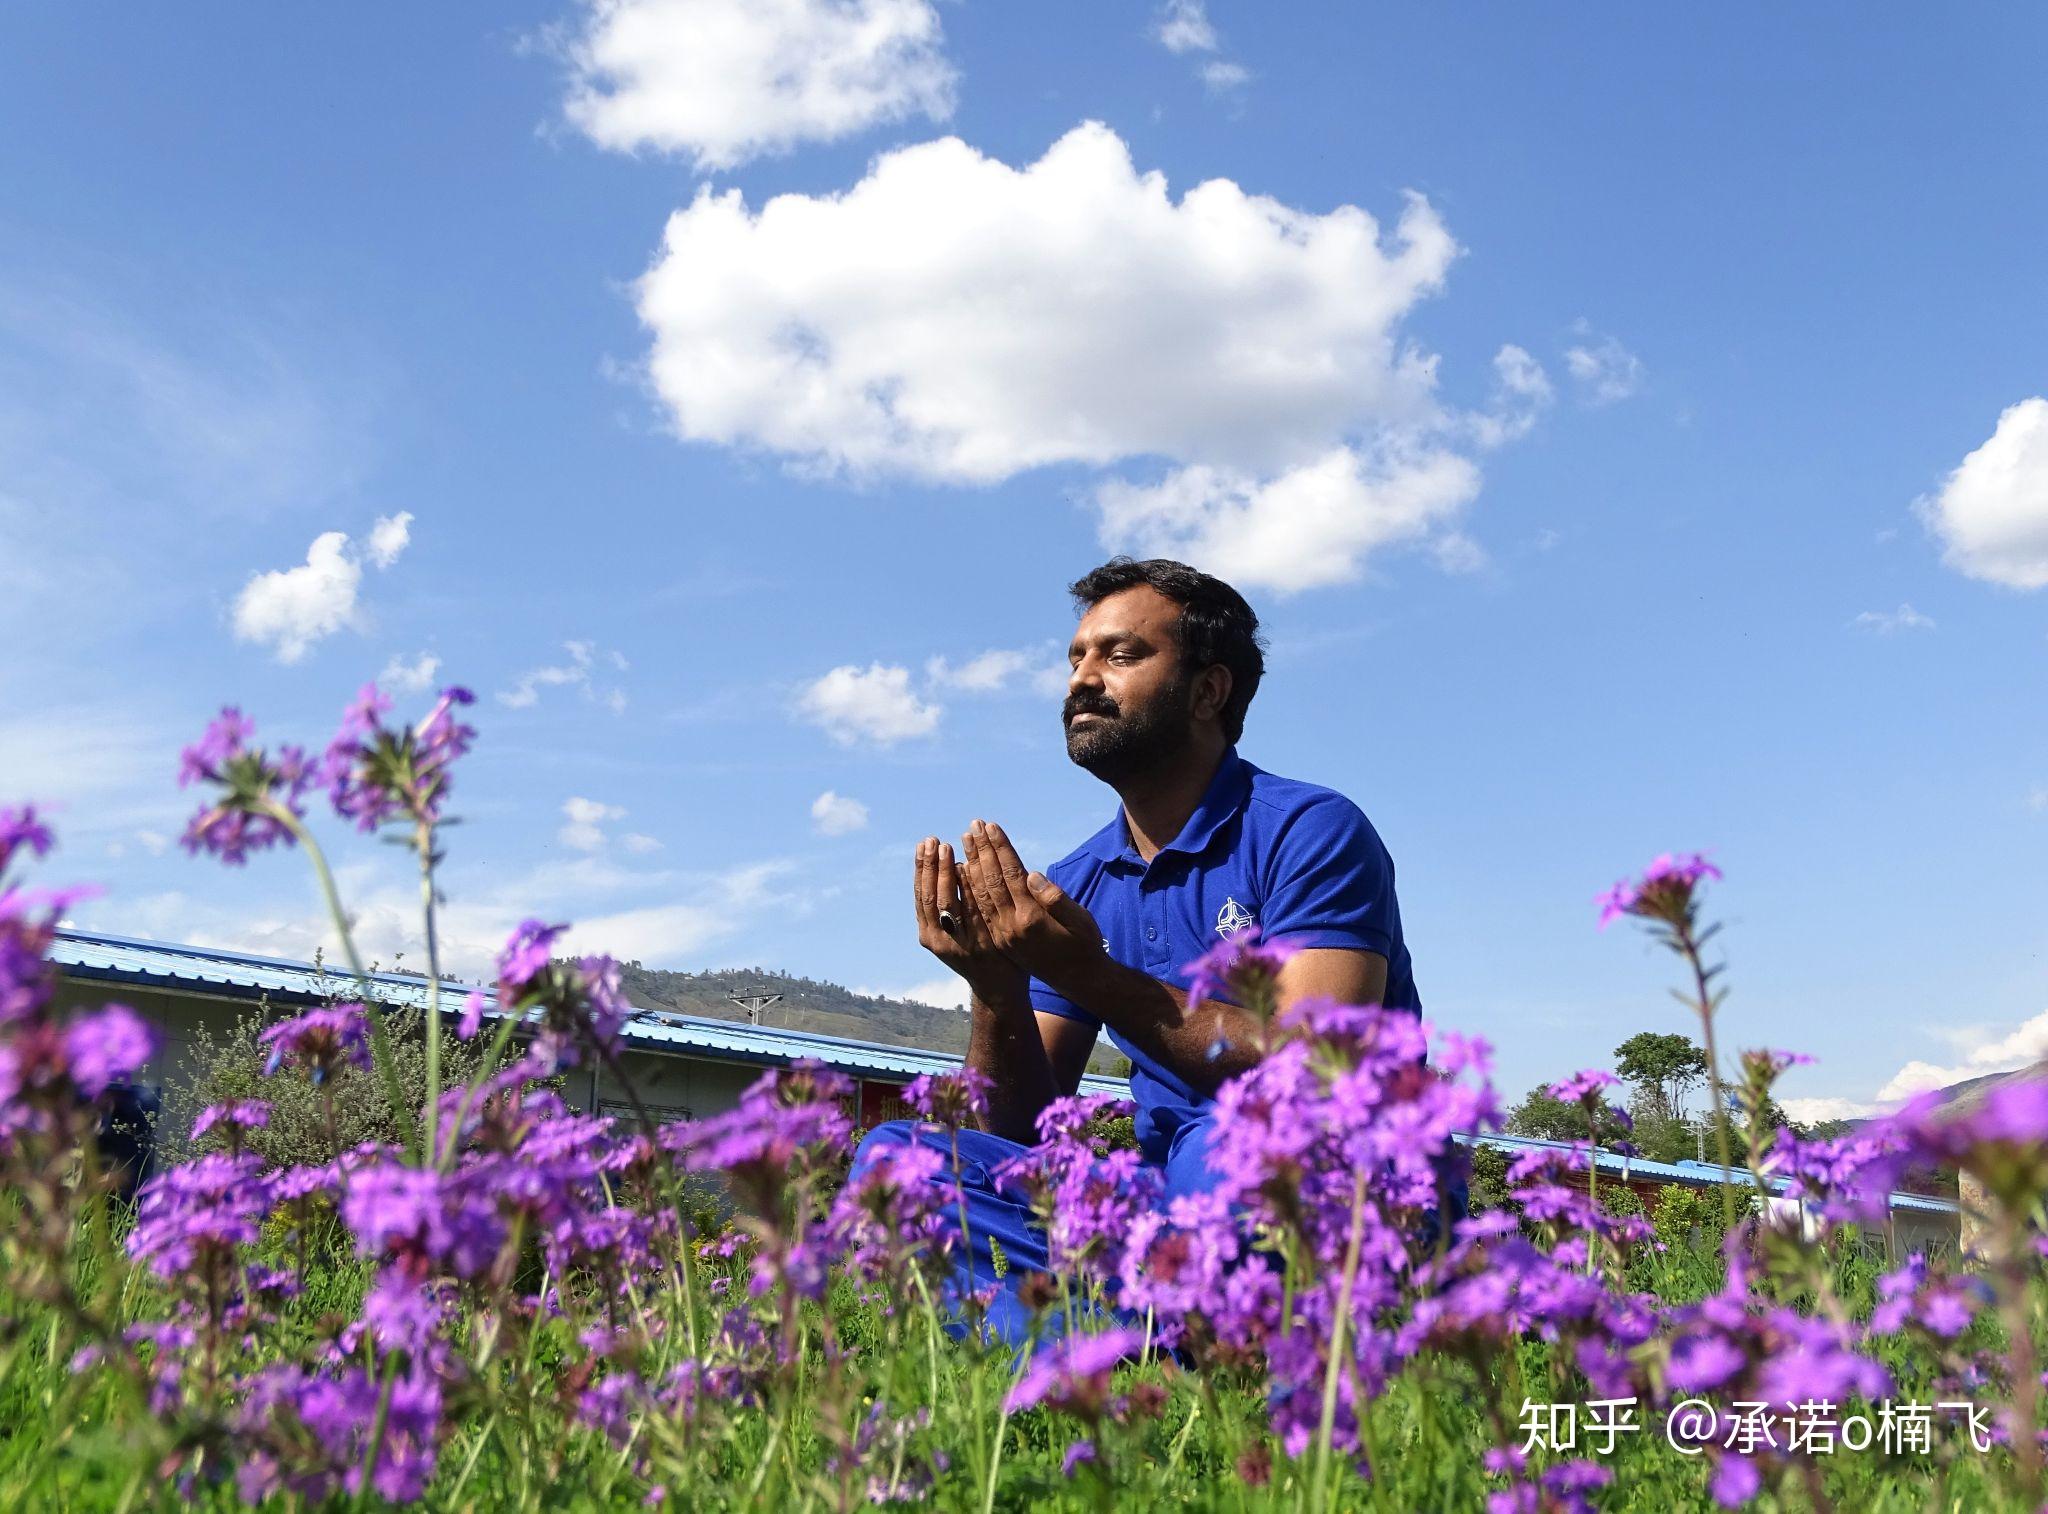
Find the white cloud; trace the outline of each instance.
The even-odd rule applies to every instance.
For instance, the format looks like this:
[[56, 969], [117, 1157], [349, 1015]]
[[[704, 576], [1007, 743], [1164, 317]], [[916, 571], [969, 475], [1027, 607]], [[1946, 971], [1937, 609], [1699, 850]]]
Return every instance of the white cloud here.
[[1156, 39], [1169, 51], [1178, 54], [1193, 52], [1215, 52], [1219, 46], [1219, 40], [1212, 23], [1208, 19], [1203, 0], [1166, 0], [1160, 11], [1155, 30]]
[[1468, 417], [1474, 441], [1481, 447], [1491, 449], [1527, 436], [1554, 399], [1554, 387], [1542, 364], [1526, 350], [1514, 344], [1504, 344], [1493, 359], [1496, 378], [1495, 390], [1488, 410]]
[[[1167, 0], [1158, 13], [1152, 35], [1169, 51], [1177, 55], [1219, 53], [1221, 40], [1201, 0]], [[1212, 56], [1199, 61], [1195, 72], [1211, 92], [1224, 93], [1246, 85], [1251, 77], [1249, 70], [1234, 61]]]
[[2026, 801], [2029, 810], [2038, 814], [2048, 814], [2048, 785], [2035, 785], [2029, 789]]
[[563, 942], [573, 952], [603, 952], [624, 960], [637, 960], [653, 965], [678, 963], [712, 942], [733, 933], [748, 920], [772, 908], [783, 914], [800, 911], [800, 900], [774, 886], [789, 868], [785, 862], [767, 862], [733, 870], [696, 889], [690, 899], [612, 912], [574, 923]]
[[1837, 1096], [1817, 1096], [1782, 1100], [1780, 1106], [1793, 1122], [1809, 1125], [1820, 1121], [1869, 1118], [1881, 1112], [1878, 1106], [1870, 1102]]
[[838, 666], [805, 687], [796, 705], [800, 717], [823, 728], [836, 742], [847, 746], [863, 740], [886, 746], [907, 739], [929, 735], [938, 727], [941, 707], [921, 701], [910, 689], [908, 669], [874, 663], [864, 670], [852, 665]]
[[562, 809], [566, 822], [557, 833], [559, 842], [576, 850], [595, 853], [602, 850], [607, 842], [602, 826], [608, 822], [624, 818], [626, 810], [582, 797], [572, 797], [565, 801]]
[[[567, 953], [607, 952], [657, 965], [680, 965], [709, 943], [749, 928], [772, 911], [779, 922], [804, 916], [813, 898], [790, 881], [793, 864], [779, 859], [693, 875], [612, 869], [591, 860], [552, 858], [525, 872], [455, 867], [440, 875], [446, 897], [436, 919], [444, 973], [475, 980], [489, 980], [498, 954], [517, 922], [529, 918], [573, 922], [562, 949]], [[296, 889], [265, 888], [230, 902], [209, 891], [205, 899], [179, 893], [101, 898], [79, 912], [89, 929], [261, 953], [304, 961], [321, 949], [330, 965], [341, 960], [339, 942], [309, 877]], [[356, 942], [367, 960], [422, 969], [425, 961], [417, 882], [406, 883], [377, 864], [343, 864], [339, 878]], [[637, 898], [620, 908], [615, 903], [622, 895]]]
[[152, 856], [163, 856], [170, 846], [170, 838], [162, 833], [145, 828], [135, 831], [135, 840]]
[[377, 680], [381, 687], [392, 693], [422, 693], [431, 686], [440, 667], [440, 660], [436, 654], [423, 652], [409, 662], [402, 655], [395, 655], [388, 661]]
[[2027, 590], [2048, 586], [2048, 398], [2034, 396], [2005, 409], [1988, 441], [1967, 455], [1934, 496], [1916, 504], [1924, 523], [1944, 544], [1944, 561], [1952, 568], [1979, 580]]
[[691, 155], [700, 170], [727, 170], [757, 155], [787, 151], [802, 141], [833, 141], [879, 124], [921, 115], [943, 121], [953, 109], [955, 73], [942, 51], [939, 16], [929, 0], [586, 0], [587, 23], [567, 48], [573, 75], [564, 110], [569, 120], [602, 147], [623, 152], [648, 148]]
[[929, 658], [925, 667], [926, 681], [933, 686], [975, 693], [1000, 692], [1018, 676], [1045, 662], [1048, 654], [1043, 650], [990, 649], [955, 667], [944, 655]]
[[1578, 328], [1587, 340], [1568, 349], [1565, 354], [1566, 370], [1578, 386], [1581, 398], [1587, 403], [1597, 406], [1611, 404], [1632, 396], [1641, 388], [1645, 375], [1641, 360], [1612, 336], [1597, 336], [1581, 321]]
[[233, 628], [238, 639], [267, 645], [281, 663], [296, 663], [318, 642], [338, 631], [362, 626], [358, 603], [365, 556], [380, 569], [392, 567], [410, 540], [411, 513], [404, 512], [375, 520], [361, 552], [355, 548], [346, 532], [328, 531], [314, 538], [302, 566], [254, 574], [237, 596], [233, 609]]
[[411, 524], [414, 518], [411, 512], [400, 512], [393, 516], [381, 517], [376, 520], [368, 537], [368, 549], [371, 559], [379, 569], [389, 569], [409, 544]]
[[882, 987], [866, 986], [854, 987], [853, 992], [870, 997], [919, 1003], [936, 1008], [966, 1011], [970, 1006], [970, 992], [964, 980], [952, 973], [904, 987]]
[[826, 470], [990, 484], [1037, 466], [1151, 456], [1261, 470], [1296, 463], [1351, 427], [1430, 416], [1433, 361], [1400, 348], [1393, 327], [1410, 306], [1437, 287], [1457, 249], [1427, 203], [1412, 196], [1388, 246], [1372, 216], [1350, 205], [1316, 216], [1212, 179], [1173, 202], [1161, 174], [1138, 175], [1122, 140], [1093, 122], [1070, 131], [1037, 162], [1019, 171], [951, 138], [885, 154], [853, 189], [828, 198], [783, 194], [751, 213], [737, 191], [701, 194], [669, 220], [663, 253], [639, 286], [639, 314], [655, 336], [650, 373], [684, 438], [766, 449]]
[[628, 701], [622, 687], [599, 683], [599, 673], [605, 669], [622, 673], [629, 665], [624, 655], [614, 651], [602, 651], [591, 641], [564, 642], [570, 660], [565, 664], [540, 666], [519, 675], [511, 688], [497, 692], [496, 699], [510, 709], [524, 709], [537, 705], [543, 688], [560, 687], [575, 689], [583, 699], [622, 714]]
[[17, 714], [0, 714], [0, 803], [32, 802], [81, 808], [96, 817], [102, 809], [151, 789], [160, 790], [173, 810], [185, 808], [175, 788], [179, 742], [177, 735], [118, 706], [43, 707]]
[[865, 828], [869, 821], [869, 808], [860, 801], [827, 790], [819, 795], [809, 809], [818, 831], [829, 836], [843, 835]]
[[315, 643], [340, 630], [358, 624], [357, 599], [362, 573], [360, 561], [350, 552], [348, 534], [332, 530], [317, 537], [308, 550], [306, 563], [294, 568], [254, 574], [238, 596], [232, 613], [236, 637], [268, 646], [281, 663], [297, 663]]
[[1202, 81], [1208, 88], [1219, 93], [1242, 87], [1250, 81], [1251, 75], [1248, 69], [1232, 61], [1218, 59], [1205, 62], [1198, 71]]
[[646, 855], [662, 850], [664, 845], [658, 838], [642, 833], [628, 833], [621, 838], [621, 844], [627, 852], [637, 855]]
[[[1198, 528], [1164, 533], [1201, 543], [1237, 500], [1310, 501], [1315, 527], [1295, 528], [1275, 508], [1245, 524], [1278, 524], [1291, 551], [1336, 550], [1338, 569], [1259, 547], [1264, 583], [1335, 582], [1355, 574], [1374, 543], [1427, 537], [1477, 492], [1478, 472], [1431, 439], [1452, 428], [1434, 398], [1436, 360], [1400, 337], [1402, 317], [1439, 286], [1458, 249], [1427, 201], [1412, 195], [1391, 233], [1355, 205], [1308, 213], [1213, 179], [1172, 200], [1162, 174], [1138, 174], [1121, 139], [1091, 122], [1068, 132], [1035, 163], [1015, 169], [951, 138], [884, 154], [854, 187], [834, 196], [781, 195], [752, 211], [738, 192], [707, 189], [669, 220], [662, 253], [638, 287], [639, 314], [653, 336], [649, 376], [683, 439], [771, 451], [810, 471], [985, 485], [1042, 466], [1154, 459], [1188, 471], [1146, 487], [1121, 481], [1096, 492], [1108, 544], [1122, 548], [1160, 535], [1120, 529], [1187, 516], [1193, 495]], [[1425, 528], [1388, 530], [1388, 511], [1411, 516], [1425, 498]]]
[[1854, 627], [1888, 635], [1901, 630], [1920, 630], [1933, 629], [1936, 623], [1932, 618], [1917, 610], [1908, 603], [1902, 603], [1896, 611], [1885, 612], [1865, 611], [1858, 614], [1850, 623]]
[[1369, 553], [1384, 546], [1420, 540], [1448, 524], [1479, 489], [1479, 471], [1467, 458], [1445, 451], [1368, 456], [1343, 446], [1310, 463], [1267, 481], [1233, 470], [1199, 466], [1181, 469], [1150, 488], [1114, 481], [1098, 489], [1104, 545], [1134, 544], [1147, 553], [1172, 556], [1229, 576], [1233, 583], [1292, 592], [1344, 582], [1356, 576]]
[[1877, 1093], [1878, 1102], [1902, 1100], [1922, 1092], [1993, 1073], [2018, 1070], [2048, 1057], [2048, 1010], [2004, 1034], [1986, 1037], [1957, 1064], [1941, 1065], [1919, 1060], [1910, 1061]]

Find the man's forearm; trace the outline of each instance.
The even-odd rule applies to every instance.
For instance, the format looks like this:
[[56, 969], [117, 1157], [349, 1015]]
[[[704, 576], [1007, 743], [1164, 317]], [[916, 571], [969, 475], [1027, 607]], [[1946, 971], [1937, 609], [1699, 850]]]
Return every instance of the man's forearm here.
[[1081, 980], [1061, 988], [1070, 1001], [1111, 1028], [1126, 1042], [1173, 1072], [1198, 1091], [1211, 1094], [1227, 1079], [1256, 1065], [1258, 1020], [1249, 1010], [1210, 998], [1190, 1012], [1186, 992], [1105, 956]]
[[970, 1042], [966, 1063], [990, 1079], [989, 1108], [983, 1127], [990, 1133], [1028, 1145], [1037, 1141], [1036, 1121], [1040, 1112], [1060, 1094], [1033, 1010], [1028, 999], [1018, 1003], [987, 1004], [976, 994], [971, 1003]]

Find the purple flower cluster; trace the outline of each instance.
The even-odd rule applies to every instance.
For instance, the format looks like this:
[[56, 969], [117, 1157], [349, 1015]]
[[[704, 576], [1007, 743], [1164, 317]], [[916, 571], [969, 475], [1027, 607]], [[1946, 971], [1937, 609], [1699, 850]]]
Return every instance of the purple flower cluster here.
[[371, 682], [348, 707], [339, 730], [326, 750], [321, 768], [336, 814], [371, 832], [399, 819], [430, 826], [440, 820], [449, 791], [451, 767], [472, 746], [477, 732], [456, 717], [456, 709], [475, 703], [473, 692], [461, 687], [444, 688], [429, 714], [412, 728], [389, 728], [382, 719], [393, 708], [389, 699]]
[[214, 802], [202, 807], [188, 823], [181, 842], [189, 852], [210, 852], [231, 865], [242, 865], [251, 852], [293, 843], [291, 821], [304, 816], [304, 796], [321, 778], [320, 768], [299, 746], [280, 745], [275, 756], [249, 745], [256, 725], [230, 705], [207, 727], [198, 741], [183, 750], [178, 778], [180, 787], [203, 782], [218, 790]]
[[986, 1115], [991, 1082], [987, 1075], [973, 1067], [963, 1066], [945, 1073], [920, 1075], [905, 1088], [903, 1096], [906, 1102], [928, 1120], [955, 1129], [972, 1124], [978, 1118]]
[[1721, 879], [1722, 871], [1700, 854], [1662, 854], [1637, 878], [1623, 880], [1596, 898], [1601, 928], [1626, 914], [1671, 923], [1684, 919], [1693, 906], [1695, 890], [1704, 879]]
[[42, 889], [15, 883], [6, 872], [18, 858], [46, 856], [54, 841], [31, 805], [0, 810], [0, 1164], [21, 1166], [29, 1187], [62, 1212], [61, 1161], [93, 1124], [95, 1104], [111, 1085], [133, 1076], [155, 1053], [156, 1033], [132, 1010], [118, 1003], [68, 1016], [57, 1011], [55, 974], [47, 958], [58, 920], [83, 891]]
[[[146, 1182], [124, 1247], [151, 1316], [91, 1341], [80, 1359], [143, 1373], [178, 1467], [230, 1468], [245, 1499], [432, 1498], [446, 1443], [476, 1403], [547, 1402], [662, 1497], [656, 1459], [765, 1409], [809, 1428], [839, 1506], [949, 1497], [927, 1407], [857, 1397], [867, 1360], [914, 1360], [940, 1393], [939, 1329], [906, 1336], [901, 1308], [976, 1309], [945, 1286], [958, 1250], [958, 1181], [941, 1140], [885, 1148], [847, 1181], [855, 1086], [842, 1074], [805, 1063], [762, 1075], [727, 1113], [662, 1127], [573, 1112], [545, 1082], [588, 1056], [610, 1067], [630, 1008], [609, 958], [557, 956], [566, 926], [527, 920], [504, 947], [491, 999], [471, 997], [465, 1034], [496, 1009], [495, 1057], [525, 1032], [517, 1059], [441, 1096], [441, 1150], [358, 1146], [318, 1165], [276, 1167], [248, 1141], [271, 1113], [255, 1100], [210, 1107], [192, 1129], [212, 1149]], [[1271, 1477], [1274, 1451], [1316, 1461], [1347, 1461], [1369, 1477], [1367, 1415], [1397, 1381], [1468, 1383], [1493, 1406], [1540, 1347], [1558, 1395], [1637, 1400], [1648, 1413], [1687, 1395], [1779, 1405], [1872, 1399], [1890, 1392], [1899, 1347], [1925, 1345], [1958, 1397], [1997, 1381], [2030, 1404], [2039, 1364], [1972, 1348], [1987, 1307], [2019, 1308], [2044, 1248], [2038, 1197], [2048, 1186], [2048, 1083], [2012, 1082], [1960, 1111], [1927, 1100], [1832, 1143], [1780, 1135], [1762, 1165], [1820, 1219], [1818, 1241], [1744, 1221], [1729, 1232], [1720, 1286], [1675, 1305], [1641, 1289], [1654, 1228], [1601, 1202], [1590, 1150], [1543, 1147], [1508, 1164], [1510, 1208], [1449, 1220], [1465, 1134], [1499, 1128], [1487, 1045], [1375, 1006], [1278, 1001], [1285, 952], [1247, 930], [1195, 964], [1193, 1001], [1226, 997], [1262, 1015], [1258, 1061], [1218, 1091], [1205, 1149], [1215, 1186], [1163, 1205], [1159, 1172], [1097, 1134], [1109, 1099], [1058, 1099], [1039, 1118], [1040, 1141], [995, 1174], [1043, 1215], [1051, 1270], [1027, 1300], [1043, 1325], [1060, 1298], [1063, 1332], [1033, 1342], [1003, 1412], [1069, 1418], [1061, 1470], [1097, 1483], [1167, 1394], [1155, 1374], [1118, 1371], [1162, 1348], [1186, 1366], [1259, 1384], [1269, 1432], [1237, 1461], [1248, 1482]], [[0, 1177], [24, 1194], [33, 1234], [70, 1242], [65, 1158], [91, 1139], [95, 1100], [152, 1054], [149, 1030], [130, 1010], [59, 1016], [47, 955], [62, 897], [14, 887], [5, 868], [51, 846], [32, 809], [0, 810]], [[185, 777], [221, 791], [186, 839], [231, 861], [289, 837], [315, 784], [358, 826], [439, 822], [452, 765], [474, 741], [452, 689], [415, 728], [392, 729], [375, 686], [363, 690], [322, 759], [253, 749], [250, 723], [229, 709], [185, 755]], [[1981, 1182], [2005, 1252], [1981, 1281], [1917, 1256], [1883, 1274], [1867, 1321], [1834, 1294], [1824, 1261], [1838, 1225], [1882, 1215], [1891, 1184], [1932, 1163]], [[1609, 1469], [1500, 1443], [1485, 1460], [1492, 1510], [1587, 1510]], [[370, 1060], [362, 1005], [309, 1009], [265, 1030], [272, 1073], [291, 1068], [332, 1094], [335, 1073]], [[1671, 856], [1602, 898], [1602, 924], [1625, 913], [1691, 940], [1700, 884], [1720, 873], [1700, 856]], [[353, 1250], [368, 1278], [358, 1310], [315, 1331], [284, 1315], [316, 1238]], [[1713, 1448], [1711, 1493], [1730, 1506], [1810, 1469], [1810, 1456], [1785, 1447]], [[924, 1118], [956, 1131], [987, 1112], [988, 1080], [968, 1069], [919, 1079], [905, 1093]], [[1742, 1097], [1759, 1111], [1793, 1056], [1745, 1053]], [[1550, 1089], [1602, 1119], [1612, 1074], [1588, 1070]], [[845, 1284], [879, 1309], [879, 1343], [839, 1328]]]
[[251, 852], [293, 842], [309, 790], [324, 789], [337, 815], [368, 831], [402, 818], [430, 827], [440, 819], [448, 795], [451, 767], [472, 745], [476, 731], [458, 720], [454, 711], [475, 701], [467, 688], [445, 688], [430, 712], [416, 727], [392, 729], [382, 722], [392, 703], [371, 683], [348, 706], [339, 731], [317, 759], [295, 745], [280, 745], [273, 754], [251, 745], [256, 726], [236, 708], [228, 706], [182, 754], [178, 783], [210, 785], [215, 795], [189, 821], [182, 840], [188, 851], [209, 853], [238, 866]]
[[0, 880], [4, 880], [7, 871], [16, 853], [28, 853], [40, 858], [47, 856], [54, 843], [54, 836], [48, 826], [39, 819], [33, 805], [0, 806]]
[[[499, 956], [495, 994], [497, 1015], [517, 1021], [538, 1021], [525, 1059], [536, 1075], [546, 1077], [579, 1063], [587, 1053], [606, 1059], [616, 1052], [621, 1032], [635, 1011], [621, 988], [618, 965], [609, 957], [594, 955], [571, 961], [554, 959], [553, 950], [568, 926], [529, 919], [518, 925]], [[457, 1032], [466, 1039], [477, 1034], [490, 1003], [481, 992], [473, 992], [467, 998]]]
[[265, 1071], [273, 1076], [284, 1066], [303, 1067], [312, 1083], [318, 1086], [345, 1066], [370, 1066], [369, 1036], [362, 1004], [348, 1004], [310, 1010], [265, 1028], [258, 1039], [270, 1049]]

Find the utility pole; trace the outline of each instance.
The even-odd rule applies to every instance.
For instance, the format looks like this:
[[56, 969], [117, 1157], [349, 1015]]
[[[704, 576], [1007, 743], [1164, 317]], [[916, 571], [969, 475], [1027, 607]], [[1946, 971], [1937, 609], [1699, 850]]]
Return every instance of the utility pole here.
[[728, 995], [729, 1000], [747, 1011], [750, 1023], [757, 1028], [760, 1024], [762, 1012], [782, 1000], [784, 995], [777, 993], [764, 993], [744, 994], [734, 993]]

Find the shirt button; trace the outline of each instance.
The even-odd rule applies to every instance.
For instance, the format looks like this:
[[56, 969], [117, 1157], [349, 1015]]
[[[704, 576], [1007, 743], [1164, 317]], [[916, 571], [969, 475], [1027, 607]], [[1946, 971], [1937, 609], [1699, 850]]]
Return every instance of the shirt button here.
[[1154, 928], [1148, 928], [1146, 932], [1146, 939], [1149, 941], [1156, 941], [1157, 937], [1157, 930]]

